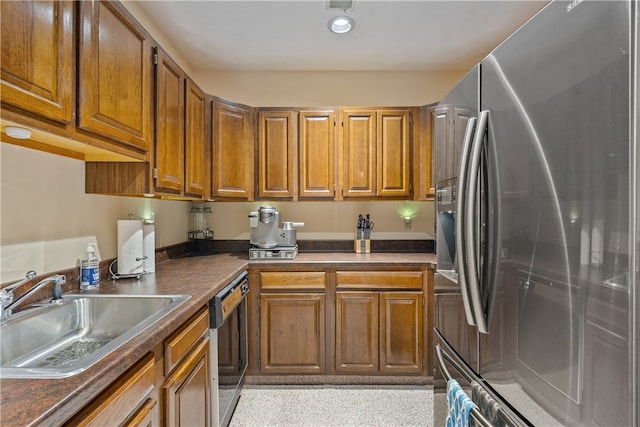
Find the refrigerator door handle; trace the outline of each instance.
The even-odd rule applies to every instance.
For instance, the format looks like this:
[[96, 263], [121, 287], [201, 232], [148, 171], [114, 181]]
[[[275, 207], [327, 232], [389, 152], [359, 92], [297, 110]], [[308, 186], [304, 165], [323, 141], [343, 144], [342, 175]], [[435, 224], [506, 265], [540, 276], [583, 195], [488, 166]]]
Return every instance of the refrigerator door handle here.
[[464, 228], [465, 262], [465, 268], [468, 274], [466, 275], [472, 306], [479, 332], [486, 334], [488, 333], [488, 320], [485, 314], [480, 293], [480, 287], [478, 269], [478, 256], [475, 239], [476, 234], [474, 228], [480, 225], [475, 223], [475, 216], [477, 204], [476, 197], [478, 193], [478, 178], [480, 166], [482, 159], [482, 151], [484, 138], [488, 123], [488, 111], [485, 110], [480, 113], [478, 123], [473, 142], [469, 155], [470, 155], [467, 181], [468, 185], [464, 194], [465, 203], [463, 215]]
[[[473, 381], [473, 377], [465, 375], [464, 371], [446, 352], [442, 351], [440, 345], [436, 344], [436, 355], [438, 364], [441, 372], [448, 383], [453, 377], [449, 372], [446, 367], [444, 360], [445, 359], [457, 369], [465, 378], [469, 382]], [[488, 427], [492, 427], [493, 425], [490, 421], [486, 419], [476, 406], [470, 410], [470, 416], [474, 420], [476, 426]]]
[[458, 261], [458, 282], [461, 288], [462, 298], [467, 321], [468, 324], [474, 326], [476, 322], [470, 300], [470, 295], [468, 285], [464, 245], [465, 228], [462, 220], [464, 211], [466, 184], [468, 174], [469, 158], [477, 118], [473, 117], [468, 120], [462, 147], [460, 169], [458, 175], [456, 210], [458, 218], [455, 222], [455, 236], [456, 258]]

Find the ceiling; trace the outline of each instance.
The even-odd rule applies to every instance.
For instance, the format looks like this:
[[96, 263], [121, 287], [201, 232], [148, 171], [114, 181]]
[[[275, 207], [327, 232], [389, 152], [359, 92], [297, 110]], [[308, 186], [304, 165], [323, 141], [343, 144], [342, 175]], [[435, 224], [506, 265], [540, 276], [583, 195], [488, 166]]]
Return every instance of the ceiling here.
[[327, 0], [293, 0], [283, 1], [216, 0], [212, 1], [141, 1], [137, 5], [173, 45], [193, 70], [248, 70], [315, 71], [331, 70], [414, 71], [466, 70], [476, 63], [510, 34], [545, 5], [547, 1], [511, 1], [355, 0], [353, 6], [346, 14], [356, 21], [355, 29], [348, 34], [338, 35], [330, 33], [327, 27], [328, 20], [344, 11], [327, 9]]

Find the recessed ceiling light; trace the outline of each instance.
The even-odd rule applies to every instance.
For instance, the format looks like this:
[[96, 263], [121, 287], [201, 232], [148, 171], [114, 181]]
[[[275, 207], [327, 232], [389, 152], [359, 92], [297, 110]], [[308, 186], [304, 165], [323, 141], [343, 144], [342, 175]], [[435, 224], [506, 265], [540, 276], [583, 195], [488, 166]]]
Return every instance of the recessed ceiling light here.
[[341, 15], [343, 16], [337, 16], [331, 19], [328, 23], [328, 28], [333, 32], [337, 34], [343, 34], [348, 32], [352, 30], [355, 26], [354, 20], [347, 16]]
[[17, 139], [30, 139], [32, 134], [30, 130], [25, 128], [8, 126], [10, 127], [5, 127], [5, 133], [10, 137]]

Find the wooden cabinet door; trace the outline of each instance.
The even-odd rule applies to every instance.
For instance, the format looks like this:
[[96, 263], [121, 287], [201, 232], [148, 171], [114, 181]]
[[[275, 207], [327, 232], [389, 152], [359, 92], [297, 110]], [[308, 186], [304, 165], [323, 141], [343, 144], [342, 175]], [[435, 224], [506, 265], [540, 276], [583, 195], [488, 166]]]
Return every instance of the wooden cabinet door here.
[[376, 165], [377, 161], [376, 150], [376, 110], [360, 110], [340, 109], [342, 129], [342, 156], [340, 162], [342, 173], [341, 189], [343, 197], [347, 198], [360, 197], [372, 197], [376, 195]]
[[150, 353], [145, 356], [108, 388], [65, 424], [65, 427], [76, 426], [80, 427], [91, 426], [144, 425], [144, 420], [149, 418], [157, 421], [157, 402], [153, 397], [149, 397], [153, 390], [156, 379], [154, 354]]
[[172, 426], [208, 426], [210, 414], [209, 344], [209, 337], [202, 339], [195, 349], [166, 381], [162, 388], [165, 412], [165, 424]]
[[192, 197], [203, 198], [206, 190], [206, 175], [205, 171], [206, 163], [206, 146], [207, 142], [206, 133], [206, 113], [205, 96], [203, 92], [191, 79], [187, 78], [185, 82], [185, 94], [186, 98], [185, 103], [185, 155], [186, 159], [185, 182], [185, 194]]
[[260, 328], [261, 350], [260, 364], [262, 374], [323, 374], [325, 370], [325, 295], [321, 293], [261, 293], [260, 298], [260, 307], [261, 323]]
[[318, 198], [333, 199], [335, 195], [335, 114], [334, 110], [318, 110], [314, 111], [299, 111], [299, 198]]
[[184, 188], [184, 177], [185, 173], [184, 160], [185, 153], [184, 142], [184, 92], [186, 75], [172, 59], [158, 48], [157, 54], [156, 77], [156, 119], [155, 170], [154, 174], [156, 190], [177, 193], [181, 193]]
[[422, 301], [424, 294], [416, 292], [380, 292], [380, 372], [386, 374], [407, 374], [418, 373], [422, 371], [423, 362]]
[[432, 135], [432, 113], [434, 108], [433, 104], [423, 106], [415, 110], [420, 119], [417, 125], [414, 119], [412, 127], [413, 141], [412, 145], [413, 169], [413, 200], [432, 200], [435, 195], [435, 173], [432, 158], [433, 154]]
[[95, 134], [115, 140], [142, 151], [147, 151], [151, 138], [151, 84], [151, 50], [149, 46], [148, 36], [142, 27], [134, 21], [119, 3], [94, 0], [79, 2], [80, 12], [79, 50], [78, 127]]
[[295, 119], [296, 113], [292, 111], [259, 111], [258, 116], [258, 197], [267, 198], [292, 198], [296, 195], [295, 187], [296, 163], [297, 156], [295, 140]]
[[475, 348], [477, 343], [474, 339], [476, 332], [476, 328], [468, 325], [461, 295], [460, 293], [441, 293], [436, 295], [435, 307], [436, 313], [436, 325], [452, 346], [464, 359], [470, 362], [475, 367], [477, 363], [477, 357], [476, 352], [471, 350]]
[[74, 15], [75, 1], [0, 1], [1, 75], [0, 90], [2, 102], [56, 121], [72, 123], [74, 114], [75, 62], [74, 39]]
[[157, 400], [153, 398], [148, 398], [144, 405], [129, 418], [126, 422], [121, 425], [124, 427], [153, 427], [159, 425], [159, 406]]
[[411, 148], [411, 112], [407, 109], [401, 110], [378, 110], [377, 115], [377, 172], [377, 183], [376, 196], [408, 198], [411, 194], [410, 184], [411, 180], [411, 164], [410, 160]]
[[335, 368], [337, 373], [376, 373], [379, 369], [379, 303], [378, 292], [352, 291], [336, 292], [336, 353]]
[[254, 150], [249, 108], [213, 101], [213, 196], [224, 198], [235, 198], [249, 200], [253, 200]]

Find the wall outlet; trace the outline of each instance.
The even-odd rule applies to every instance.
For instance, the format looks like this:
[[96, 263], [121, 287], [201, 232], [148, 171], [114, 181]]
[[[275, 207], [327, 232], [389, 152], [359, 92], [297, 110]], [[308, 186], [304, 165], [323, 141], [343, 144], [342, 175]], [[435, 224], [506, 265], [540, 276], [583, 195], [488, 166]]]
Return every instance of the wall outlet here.
[[411, 217], [403, 217], [404, 230], [405, 229], [411, 229], [411, 224], [412, 220]]

